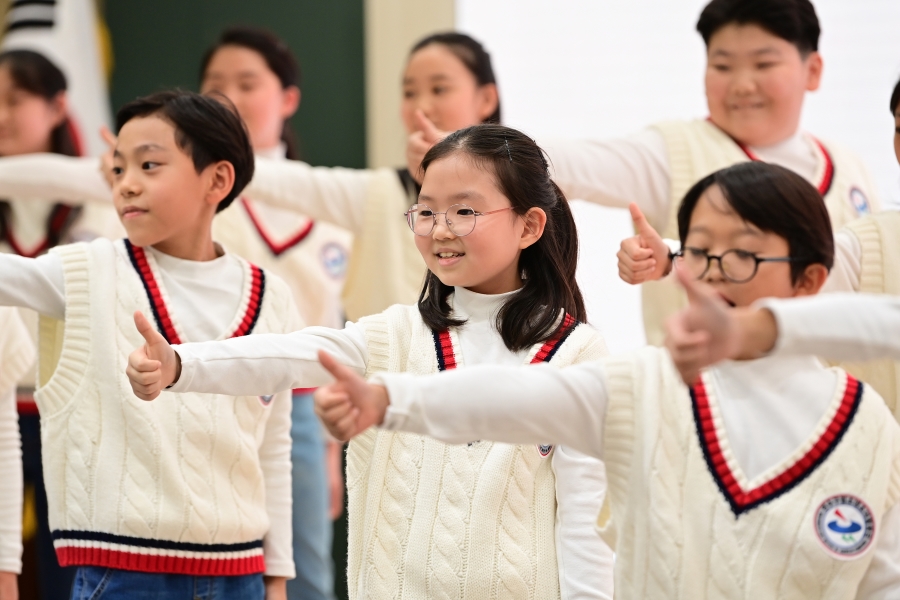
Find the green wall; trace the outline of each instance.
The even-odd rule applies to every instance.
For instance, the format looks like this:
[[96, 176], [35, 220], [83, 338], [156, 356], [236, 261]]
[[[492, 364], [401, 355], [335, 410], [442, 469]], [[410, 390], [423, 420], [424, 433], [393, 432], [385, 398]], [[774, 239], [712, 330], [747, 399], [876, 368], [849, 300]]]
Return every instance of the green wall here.
[[199, 62], [206, 48], [213, 43], [222, 29], [233, 24], [250, 24], [269, 28], [288, 43], [300, 62], [302, 74], [302, 104], [293, 121], [304, 159], [315, 165], [365, 167], [365, 119], [363, 9], [362, 0], [161, 0], [142, 2], [134, 0], [107, 0], [103, 8], [112, 39], [114, 66], [111, 89], [113, 111], [135, 97], [169, 87], [197, 90]]

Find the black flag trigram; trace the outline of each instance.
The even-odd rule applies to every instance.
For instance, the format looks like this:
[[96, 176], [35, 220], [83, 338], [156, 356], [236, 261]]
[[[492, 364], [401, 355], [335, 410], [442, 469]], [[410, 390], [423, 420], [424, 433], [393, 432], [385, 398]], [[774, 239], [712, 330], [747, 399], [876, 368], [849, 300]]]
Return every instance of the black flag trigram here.
[[53, 28], [55, 21], [56, 0], [13, 0], [8, 11], [5, 32], [29, 28]]

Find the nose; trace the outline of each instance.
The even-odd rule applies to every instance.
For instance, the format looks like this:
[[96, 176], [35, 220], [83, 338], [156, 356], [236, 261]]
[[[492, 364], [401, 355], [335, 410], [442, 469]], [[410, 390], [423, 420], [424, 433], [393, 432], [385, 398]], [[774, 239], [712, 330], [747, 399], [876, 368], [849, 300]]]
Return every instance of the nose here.
[[457, 237], [451, 230], [447, 221], [446, 214], [436, 214], [436, 222], [432, 232], [433, 239], [438, 240], [442, 240], [453, 239]]
[[125, 171], [119, 179], [116, 186], [121, 197], [126, 198], [131, 198], [140, 194], [140, 186], [136, 177], [129, 175], [128, 171]]
[[722, 267], [721, 259], [717, 256], [710, 256], [706, 272], [702, 278], [705, 282], [710, 283], [718, 281], [724, 281], [725, 279]]
[[731, 87], [732, 93], [739, 96], [744, 96], [752, 94], [756, 91], [756, 81], [754, 75], [747, 69], [738, 69], [733, 76]]

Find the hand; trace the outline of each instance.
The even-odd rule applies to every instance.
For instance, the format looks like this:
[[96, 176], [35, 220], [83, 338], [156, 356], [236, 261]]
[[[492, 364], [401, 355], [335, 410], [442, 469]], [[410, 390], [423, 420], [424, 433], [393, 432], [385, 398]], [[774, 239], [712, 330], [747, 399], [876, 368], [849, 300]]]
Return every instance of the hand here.
[[287, 595], [286, 586], [287, 578], [283, 577], [264, 576], [265, 594], [265, 600], [287, 600]]
[[659, 279], [667, 275], [671, 268], [669, 249], [655, 229], [649, 224], [636, 203], [630, 203], [629, 208], [638, 235], [623, 240], [619, 252], [617, 253], [619, 273], [620, 278], [630, 284], [638, 284]]
[[0, 571], [0, 600], [19, 600], [17, 578], [17, 574], [12, 572]]
[[335, 383], [318, 388], [314, 395], [315, 411], [333, 437], [342, 441], [347, 441], [372, 426], [382, 424], [389, 402], [387, 391], [383, 386], [369, 384], [349, 368], [340, 364], [329, 354], [320, 350], [318, 354], [321, 365], [335, 377]]
[[414, 117], [417, 130], [410, 135], [408, 139], [406, 154], [407, 158], [407, 167], [411, 175], [418, 183], [422, 184], [423, 174], [420, 170], [423, 157], [432, 146], [449, 134], [437, 129], [421, 110], [416, 110]]
[[666, 334], [665, 345], [672, 357], [673, 362], [687, 385], [692, 385], [696, 380], [701, 369], [723, 360], [739, 357], [741, 345], [741, 337], [734, 313], [711, 287], [693, 278], [682, 269], [676, 269], [676, 277], [687, 293], [689, 305], [668, 319], [665, 326]]
[[331, 520], [335, 520], [339, 518], [343, 511], [344, 507], [344, 476], [342, 467], [343, 443], [328, 440], [326, 443], [326, 469], [328, 480], [330, 495], [330, 500], [329, 515]]
[[107, 144], [108, 148], [101, 156], [100, 171], [111, 188], [114, 182], [113, 169], [113, 157], [115, 148], [117, 144], [117, 137], [105, 126], [101, 126], [99, 133], [104, 142]]
[[144, 400], [154, 400], [162, 390], [178, 380], [181, 370], [180, 358], [161, 334], [157, 331], [140, 311], [135, 311], [134, 320], [137, 329], [145, 340], [145, 344], [131, 353], [126, 371], [135, 395]]

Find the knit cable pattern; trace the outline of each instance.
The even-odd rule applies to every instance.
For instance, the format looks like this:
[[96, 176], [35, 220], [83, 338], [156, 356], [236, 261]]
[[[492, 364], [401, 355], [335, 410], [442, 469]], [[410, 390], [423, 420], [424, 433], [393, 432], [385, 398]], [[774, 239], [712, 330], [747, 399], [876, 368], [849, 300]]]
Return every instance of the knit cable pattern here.
[[500, 527], [498, 533], [499, 560], [497, 564], [498, 576], [496, 597], [503, 599], [518, 599], [530, 597], [534, 584], [534, 572], [533, 555], [529, 552], [533, 547], [531, 536], [533, 528], [531, 506], [534, 493], [534, 473], [529, 467], [523, 451], [525, 447], [519, 446], [516, 449], [503, 505], [500, 515]]

